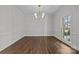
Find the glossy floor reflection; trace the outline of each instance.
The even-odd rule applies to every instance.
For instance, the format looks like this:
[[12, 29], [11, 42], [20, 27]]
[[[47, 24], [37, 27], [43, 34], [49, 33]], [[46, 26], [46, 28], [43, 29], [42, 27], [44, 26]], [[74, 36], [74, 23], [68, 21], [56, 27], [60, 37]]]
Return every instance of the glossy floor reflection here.
[[2, 54], [75, 54], [79, 53], [79, 51], [76, 50], [71, 47], [63, 42], [52, 36], [34, 36], [36, 37], [32, 36], [30, 37], [29, 35], [27, 38], [27, 36], [23, 38], [18, 41], [12, 45], [0, 52]]

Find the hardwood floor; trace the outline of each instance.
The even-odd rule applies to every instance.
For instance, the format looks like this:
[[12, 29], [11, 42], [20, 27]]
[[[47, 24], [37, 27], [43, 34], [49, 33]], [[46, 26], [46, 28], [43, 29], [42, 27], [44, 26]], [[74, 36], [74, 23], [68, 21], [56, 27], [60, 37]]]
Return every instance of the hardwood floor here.
[[23, 38], [18, 41], [12, 45], [0, 52], [2, 54], [65, 54], [69, 53], [70, 54], [75, 54], [79, 53], [79, 51], [76, 50], [71, 47], [63, 42], [52, 36], [34, 36], [36, 37], [32, 36], [28, 36], [27, 38], [27, 36]]

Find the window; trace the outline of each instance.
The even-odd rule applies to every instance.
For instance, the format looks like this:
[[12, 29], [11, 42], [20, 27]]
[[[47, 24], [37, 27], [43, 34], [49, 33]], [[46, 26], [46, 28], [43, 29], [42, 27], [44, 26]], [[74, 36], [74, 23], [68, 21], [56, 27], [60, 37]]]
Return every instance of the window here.
[[71, 16], [64, 16], [63, 21], [63, 38], [68, 41], [70, 42], [70, 27], [71, 23], [70, 25]]

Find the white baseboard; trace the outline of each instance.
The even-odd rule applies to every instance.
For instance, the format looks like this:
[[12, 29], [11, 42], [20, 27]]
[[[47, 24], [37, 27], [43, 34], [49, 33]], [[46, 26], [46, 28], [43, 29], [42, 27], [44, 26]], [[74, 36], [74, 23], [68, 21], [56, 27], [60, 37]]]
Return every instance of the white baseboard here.
[[[1, 51], [13, 44], [17, 41], [21, 39], [21, 38], [25, 36], [23, 34], [21, 37], [21, 35], [16, 38], [13, 37], [17, 37], [15, 35], [11, 38], [14, 39], [12, 41], [7, 43], [7, 44], [2, 47], [0, 47], [0, 51]], [[4, 35], [4, 37], [5, 37], [5, 36]], [[10, 36], [9, 35], [9, 37], [10, 37]], [[6, 38], [5, 39], [6, 41]], [[5, 43], [5, 42], [4, 41], [4, 43]]]

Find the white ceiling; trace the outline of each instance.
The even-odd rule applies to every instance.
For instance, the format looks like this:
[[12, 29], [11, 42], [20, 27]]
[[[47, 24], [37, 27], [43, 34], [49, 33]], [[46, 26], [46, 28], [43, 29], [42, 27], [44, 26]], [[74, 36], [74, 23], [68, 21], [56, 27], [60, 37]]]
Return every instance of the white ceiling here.
[[[31, 14], [38, 11], [38, 5], [20, 5], [15, 7], [17, 7], [17, 8], [21, 10], [24, 14]], [[44, 12], [48, 14], [52, 14], [62, 6], [60, 5], [41, 5], [40, 9]]]

